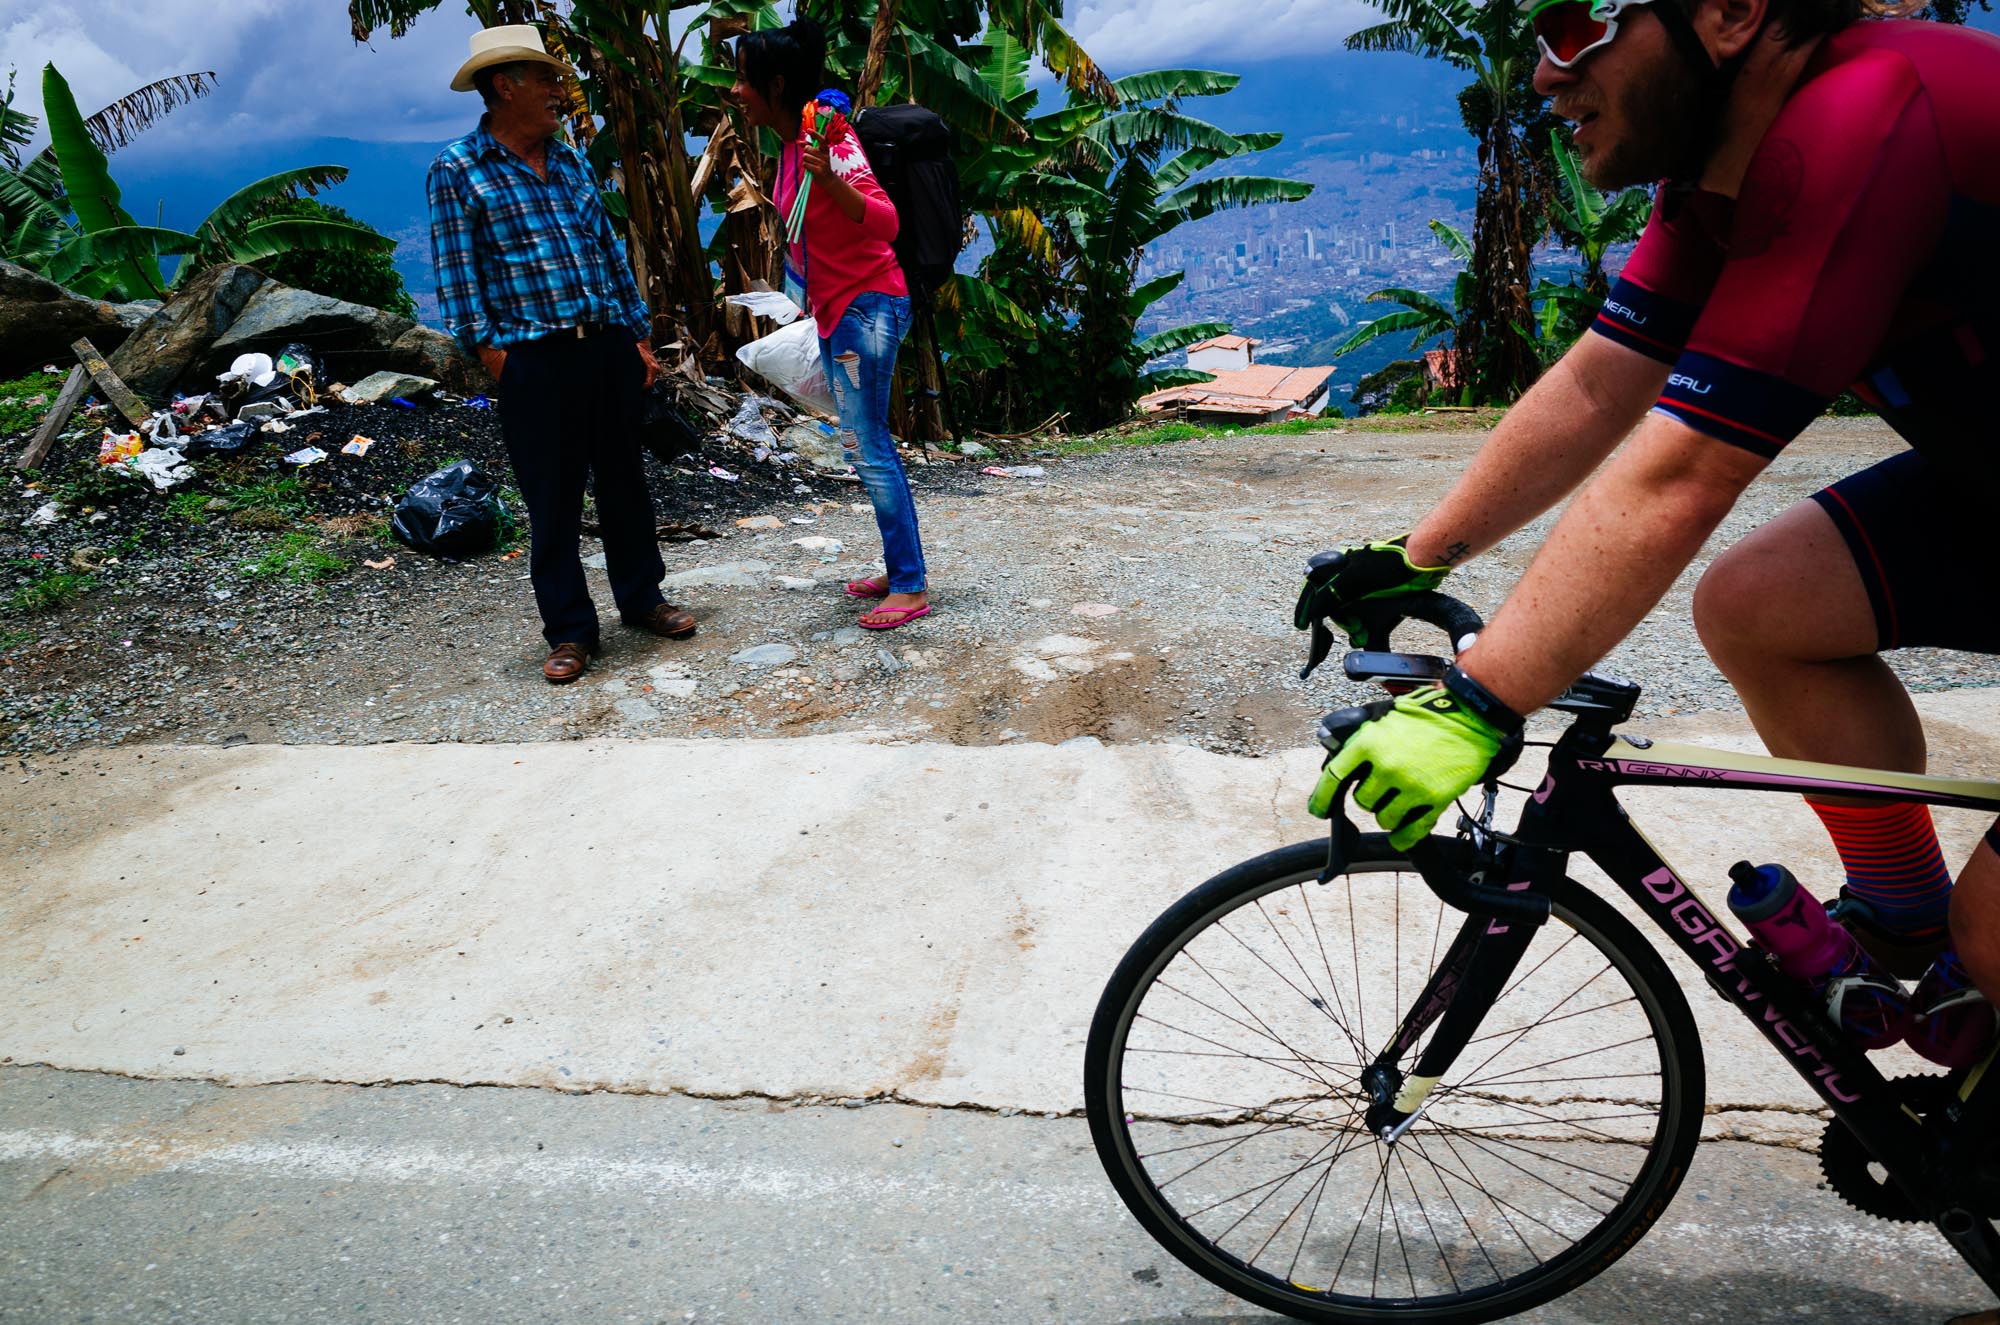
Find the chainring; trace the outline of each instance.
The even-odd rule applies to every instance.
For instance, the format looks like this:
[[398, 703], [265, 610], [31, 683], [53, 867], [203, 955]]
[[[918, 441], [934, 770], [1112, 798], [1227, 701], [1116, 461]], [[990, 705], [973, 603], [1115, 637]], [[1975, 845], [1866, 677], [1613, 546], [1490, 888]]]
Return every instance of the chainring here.
[[[1819, 1156], [1821, 1169], [1828, 1186], [1846, 1203], [1865, 1214], [1897, 1222], [1924, 1222], [1923, 1216], [1869, 1154], [1845, 1124], [1836, 1117], [1828, 1122], [1821, 1143]], [[1943, 1075], [1915, 1074], [1890, 1079], [1887, 1083], [1903, 1104], [1925, 1116], [1949, 1103], [1955, 1094], [1951, 1078]]]

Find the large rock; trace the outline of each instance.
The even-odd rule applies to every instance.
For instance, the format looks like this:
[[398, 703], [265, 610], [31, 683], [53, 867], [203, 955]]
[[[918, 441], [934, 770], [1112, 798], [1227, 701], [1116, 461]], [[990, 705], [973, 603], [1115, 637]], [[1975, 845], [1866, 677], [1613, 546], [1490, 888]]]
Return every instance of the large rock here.
[[0, 260], [0, 377], [10, 377], [51, 363], [69, 367], [75, 360], [68, 346], [79, 337], [88, 337], [101, 352], [108, 352], [126, 340], [129, 327], [120, 319], [118, 307], [106, 302], [82, 297], [20, 266]]
[[226, 264], [201, 272], [173, 299], [148, 316], [109, 360], [111, 367], [141, 396], [156, 401], [166, 399], [205, 358], [214, 342], [227, 331], [266, 278], [249, 266]]
[[442, 383], [449, 390], [469, 395], [492, 391], [496, 385], [478, 360], [464, 351], [456, 340], [435, 329], [420, 325], [413, 327], [398, 338], [378, 368], [428, 377]]
[[318, 352], [330, 377], [352, 382], [391, 365], [383, 361], [397, 341], [417, 324], [391, 313], [267, 281], [252, 294], [230, 326], [210, 346], [200, 367], [204, 376], [222, 372], [239, 354], [262, 352], [276, 357], [287, 343], [304, 343]]

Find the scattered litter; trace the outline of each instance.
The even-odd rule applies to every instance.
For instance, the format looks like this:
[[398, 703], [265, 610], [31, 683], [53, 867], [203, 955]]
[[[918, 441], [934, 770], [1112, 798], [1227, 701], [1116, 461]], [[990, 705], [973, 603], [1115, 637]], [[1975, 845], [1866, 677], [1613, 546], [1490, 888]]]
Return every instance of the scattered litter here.
[[282, 434], [290, 430], [293, 425], [281, 420], [273, 420], [261, 426], [260, 431], [275, 434]]
[[206, 430], [188, 437], [181, 453], [189, 457], [211, 454], [224, 454], [238, 452], [249, 446], [258, 434], [257, 424], [239, 422]]
[[790, 518], [789, 523], [795, 525], [810, 526], [817, 523], [816, 519], [809, 517], [799, 516]]
[[489, 551], [512, 524], [512, 517], [498, 495], [496, 482], [469, 461], [463, 459], [416, 482], [396, 506], [390, 529], [413, 548], [441, 557], [466, 557]]
[[392, 555], [379, 560], [365, 559], [363, 563], [368, 568], [380, 571], [391, 569], [395, 566], [395, 559]]
[[797, 320], [764, 337], [738, 348], [735, 354], [740, 362], [779, 389], [808, 407], [829, 414], [837, 413], [821, 359], [817, 325], [813, 319]]
[[391, 398], [390, 403], [398, 407], [408, 410], [414, 410], [418, 408], [416, 403], [404, 397], [399, 396]]
[[145, 430], [147, 438], [155, 445], [178, 449], [180, 443], [179, 430], [174, 412], [170, 409], [159, 411], [149, 420]]
[[364, 436], [357, 433], [352, 439], [341, 448], [341, 453], [356, 456], [365, 456], [370, 448], [375, 444], [373, 439]]
[[50, 501], [40, 506], [23, 520], [23, 526], [29, 528], [47, 527], [56, 524], [61, 518], [61, 510], [58, 502]]
[[485, 394], [480, 394], [464, 402], [467, 408], [484, 410], [493, 408], [493, 403]]
[[148, 480], [156, 490], [165, 490], [193, 476], [195, 472], [179, 450], [151, 447], [124, 462], [124, 467], [135, 474]]
[[1088, 618], [1107, 618], [1116, 614], [1121, 610], [1117, 606], [1103, 603], [1079, 603], [1074, 605], [1071, 610], [1076, 615]]
[[234, 360], [229, 369], [218, 377], [218, 382], [225, 385], [243, 385], [254, 388], [266, 387], [275, 382], [277, 376], [273, 361], [269, 355], [258, 353], [245, 353]]
[[284, 463], [302, 467], [323, 461], [328, 457], [328, 453], [320, 448], [308, 446], [283, 456]]
[[1011, 478], [1034, 478], [1043, 477], [1045, 473], [1044, 466], [1022, 465], [1009, 467], [991, 466], [982, 468], [980, 472], [984, 475]]
[[739, 481], [739, 476], [719, 466], [713, 465], [708, 468], [707, 472], [712, 476], [726, 481], [735, 482]]
[[700, 449], [701, 435], [675, 401], [665, 381], [660, 381], [648, 390], [643, 398], [639, 437], [642, 445], [663, 463], [669, 463], [681, 456]]
[[110, 465], [132, 458], [146, 448], [138, 434], [115, 434], [106, 429], [97, 458], [100, 465]]
[[291, 412], [290, 404], [282, 404], [277, 400], [255, 402], [244, 406], [237, 412], [237, 420], [246, 422], [261, 423], [279, 419]]
[[754, 445], [773, 446], [777, 441], [776, 435], [763, 417], [760, 407], [766, 399], [753, 394], [746, 396], [726, 427], [730, 434]]
[[766, 318], [782, 326], [789, 325], [801, 317], [803, 312], [793, 300], [781, 292], [773, 291], [752, 291], [728, 296], [727, 300], [729, 304], [748, 309], [753, 315]]

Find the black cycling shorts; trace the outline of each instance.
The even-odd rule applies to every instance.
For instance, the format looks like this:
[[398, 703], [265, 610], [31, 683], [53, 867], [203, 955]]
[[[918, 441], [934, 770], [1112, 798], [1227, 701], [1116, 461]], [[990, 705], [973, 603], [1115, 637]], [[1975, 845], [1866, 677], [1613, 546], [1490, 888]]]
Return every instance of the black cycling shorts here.
[[1878, 629], [1878, 650], [1922, 646], [2000, 655], [2000, 614], [1992, 610], [2000, 589], [1985, 568], [1992, 564], [1991, 546], [1983, 534], [1995, 514], [1985, 496], [1948, 481], [1919, 453], [1910, 449], [1847, 477], [1812, 496], [1833, 520], [1848, 545], [1870, 599]]

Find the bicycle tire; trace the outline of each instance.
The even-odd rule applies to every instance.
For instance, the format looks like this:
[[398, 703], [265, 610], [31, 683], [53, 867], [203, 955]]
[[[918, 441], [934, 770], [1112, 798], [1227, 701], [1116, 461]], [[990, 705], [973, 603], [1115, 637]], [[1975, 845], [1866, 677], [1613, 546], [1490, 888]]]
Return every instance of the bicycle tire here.
[[[1302, 1320], [1325, 1322], [1429, 1321], [1467, 1325], [1521, 1312], [1568, 1292], [1613, 1264], [1663, 1212], [1684, 1176], [1702, 1125], [1706, 1066], [1684, 994], [1659, 955], [1609, 904], [1569, 878], [1553, 891], [1553, 913], [1494, 1005], [1498, 1009], [1549, 971], [1557, 993], [1582, 971], [1586, 982], [1548, 1011], [1569, 1026], [1524, 1052], [1530, 1060], [1564, 1038], [1589, 1040], [1642, 1026], [1654, 1051], [1612, 1041], [1572, 1058], [1618, 1053], [1650, 1072], [1613, 1074], [1608, 1058], [1586, 1065], [1600, 1098], [1526, 1090], [1549, 1064], [1491, 1068], [1551, 1021], [1494, 1027], [1492, 1014], [1399, 1144], [1387, 1148], [1362, 1125], [1358, 1067], [1369, 1060], [1362, 967], [1405, 970], [1404, 938], [1421, 932], [1426, 904], [1438, 912], [1429, 956], [1379, 1009], [1377, 1041], [1389, 1035], [1464, 917], [1439, 903], [1382, 834], [1365, 835], [1349, 869], [1320, 890], [1326, 843], [1302, 843], [1256, 857], [1215, 876], [1168, 909], [1129, 950], [1102, 994], [1087, 1041], [1085, 1095], [1093, 1142], [1116, 1190], [1145, 1229], [1189, 1268], [1243, 1299]], [[1332, 1194], [1335, 1166], [1353, 1154], [1374, 1162], [1376, 1177], [1348, 1231], [1343, 1218], [1316, 1244], [1313, 1225], [1322, 1208], [1353, 1208], [1353, 1183]], [[1201, 1199], [1257, 1176], [1252, 1161], [1286, 1146], [1279, 1171], [1317, 1144], [1318, 1150], [1289, 1173], [1202, 1208], [1174, 1185], [1209, 1167]], [[1479, 1169], [1514, 1166], [1584, 1213], [1563, 1214], [1539, 1187], [1519, 1205], [1484, 1190]], [[1279, 1003], [1290, 1005], [1288, 1020], [1355, 1051], [1343, 1077], [1332, 1058], [1287, 1040], [1270, 1021]], [[1362, 878], [1378, 911], [1384, 875], [1395, 888], [1394, 939], [1355, 920], [1353, 881]], [[1143, 1012], [1157, 992], [1170, 1018], [1202, 1021], [1209, 1047], [1246, 1032], [1259, 1052], [1233, 1055], [1201, 1045], [1202, 1032]], [[1260, 990], [1234, 989], [1203, 968], [1227, 959], [1281, 991], [1273, 1002]], [[1493, 1282], [1469, 1284], [1479, 1263], [1456, 1234], [1449, 1248], [1437, 1230], [1448, 1209], [1458, 1213]], [[1365, 1293], [1346, 1270], [1372, 1209], [1372, 1272]], [[1178, 1099], [1194, 1109], [1155, 1117], [1173, 1072], [1208, 1075]], [[1326, 932], [1344, 918], [1346, 931], [1332, 934], [1356, 977], [1351, 1010], [1336, 978]], [[1311, 1196], [1289, 1263], [1258, 1263]], [[1529, 1221], [1588, 1224], [1558, 1251]], [[1481, 1240], [1474, 1215], [1522, 1243], [1499, 1247], [1509, 1273]], [[1600, 1005], [1583, 992], [1613, 972], [1630, 996]], [[1280, 939], [1260, 953], [1238, 933], [1256, 923]], [[1426, 1267], [1421, 1283], [1404, 1230], [1418, 1232], [1419, 1216], [1430, 1241], [1417, 1243]], [[1267, 1204], [1273, 1208], [1233, 1248], [1222, 1243]], [[1567, 1193], [1547, 1175], [1572, 1173], [1587, 1193]], [[1382, 1241], [1392, 1218], [1401, 1258], [1384, 1257]], [[1310, 931], [1325, 978], [1291, 950], [1307, 950]], [[1543, 1150], [1533, 1153], [1541, 1126], [1562, 1128]], [[1259, 1082], [1248, 1097], [1224, 1093], [1241, 1078]], [[1254, 1233], [1289, 1206], [1260, 1249]], [[1385, 1264], [1409, 1291], [1384, 1292]], [[1317, 1281], [1297, 1266], [1310, 1244]], [[1426, 1207], [1423, 1186], [1452, 1199]], [[1406, 1212], [1396, 1211], [1397, 1183], [1407, 1184]], [[1348, 1251], [1327, 1275], [1340, 1234]], [[1285, 980], [1287, 958], [1299, 965], [1298, 981]], [[1347, 891], [1347, 911], [1339, 912], [1334, 887]], [[1215, 1226], [1247, 1203], [1227, 1230]], [[1299, 941], [1288, 943], [1274, 909]], [[1539, 1007], [1540, 989], [1519, 1005]]]

